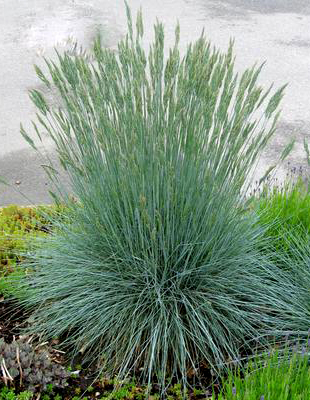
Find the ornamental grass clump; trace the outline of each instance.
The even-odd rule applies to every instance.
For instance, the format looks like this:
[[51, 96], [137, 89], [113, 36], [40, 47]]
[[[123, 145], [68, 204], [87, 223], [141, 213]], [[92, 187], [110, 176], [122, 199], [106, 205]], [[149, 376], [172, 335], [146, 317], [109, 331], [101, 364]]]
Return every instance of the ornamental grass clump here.
[[[265, 345], [267, 335], [308, 331], [310, 317], [304, 313], [302, 302], [291, 280], [256, 249], [262, 231], [252, 213], [245, 213], [240, 193], [261, 151], [274, 131], [283, 88], [273, 93], [256, 85], [261, 67], [249, 68], [239, 78], [235, 72], [232, 43], [225, 54], [213, 48], [203, 35], [181, 56], [178, 49], [179, 31], [177, 26], [175, 44], [165, 59], [164, 30], [161, 23], [155, 24], [155, 39], [147, 54], [142, 48], [143, 26], [140, 12], [134, 29], [128, 8], [128, 35], [119, 43], [117, 52], [102, 47], [99, 37], [95, 42], [92, 57], [59, 55], [57, 61], [46, 60], [49, 76], [36, 66], [38, 75], [48, 90], [57, 91], [61, 99], [59, 108], [49, 106], [42, 93], [33, 89], [31, 96], [39, 112], [35, 127], [40, 139], [42, 130], [53, 139], [62, 165], [69, 175], [75, 201], [63, 192], [63, 197], [71, 211], [66, 219], [56, 223], [57, 229], [41, 241], [40, 246], [27, 262], [33, 273], [28, 276], [29, 295], [23, 303], [33, 309], [31, 333], [44, 333], [46, 337], [62, 336], [73, 355], [82, 350], [84, 360], [97, 361], [100, 368], [120, 377], [135, 373], [145, 382], [159, 382], [163, 387], [170, 378], [177, 377], [187, 386], [187, 371], [192, 370], [199, 378], [199, 368], [207, 366], [218, 372], [225, 361], [236, 358], [241, 348], [249, 350], [254, 339]], [[24, 137], [35, 147], [33, 140], [22, 130]], [[58, 179], [49, 168], [53, 180]]]

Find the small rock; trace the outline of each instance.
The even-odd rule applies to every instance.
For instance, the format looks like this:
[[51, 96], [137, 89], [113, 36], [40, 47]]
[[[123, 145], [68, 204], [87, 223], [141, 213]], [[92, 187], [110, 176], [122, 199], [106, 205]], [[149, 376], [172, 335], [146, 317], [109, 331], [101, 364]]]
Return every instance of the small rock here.
[[16, 185], [20, 185], [21, 183], [21, 181], [17, 180], [15, 182]]

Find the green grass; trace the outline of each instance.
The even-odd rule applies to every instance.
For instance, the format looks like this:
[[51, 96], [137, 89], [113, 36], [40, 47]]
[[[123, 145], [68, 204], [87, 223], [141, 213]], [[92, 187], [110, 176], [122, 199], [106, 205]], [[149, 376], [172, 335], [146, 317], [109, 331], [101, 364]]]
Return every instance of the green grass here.
[[302, 400], [310, 399], [310, 377], [309, 348], [297, 346], [298, 350], [292, 353], [288, 348], [284, 351], [274, 350], [270, 356], [267, 355], [254, 358], [248, 365], [245, 370], [230, 371], [228, 378], [224, 381], [222, 391], [218, 397], [213, 396], [212, 399], [225, 400]]
[[286, 181], [281, 189], [275, 188], [271, 190], [265, 189], [262, 196], [257, 200], [257, 209], [259, 217], [259, 223], [268, 227], [265, 233], [266, 242], [262, 242], [261, 248], [263, 252], [267, 251], [271, 246], [274, 250], [274, 260], [277, 265], [284, 270], [289, 272], [293, 281], [299, 286], [299, 294], [305, 297], [304, 306], [306, 310], [310, 310], [310, 207], [310, 194], [306, 186], [300, 178], [296, 181]]
[[288, 240], [290, 235], [298, 236], [303, 241], [307, 240], [310, 233], [310, 193], [300, 177], [296, 182], [286, 181], [281, 188], [275, 187], [271, 190], [266, 187], [263, 190], [261, 195], [257, 201], [257, 209], [259, 216], [259, 222], [268, 227], [265, 234], [269, 242], [271, 241], [276, 250], [280, 252], [287, 252], [293, 254], [290, 250], [293, 244]]
[[[227, 360], [238, 358], [240, 350], [251, 352], [254, 341], [267, 346], [269, 336], [281, 337], [289, 331], [296, 335], [308, 332], [310, 317], [304, 310], [303, 298], [289, 276], [274, 264], [268, 254], [261, 254], [257, 246], [265, 233], [254, 213], [245, 213], [241, 195], [261, 152], [274, 132], [283, 88], [273, 93], [262, 89], [257, 83], [261, 67], [252, 67], [239, 76], [234, 71], [234, 60], [232, 43], [225, 54], [213, 48], [203, 35], [181, 56], [178, 49], [179, 31], [177, 26], [175, 44], [164, 61], [164, 31], [161, 23], [155, 25], [155, 38], [147, 55], [142, 48], [143, 27], [141, 13], [137, 17], [135, 33], [128, 8], [128, 35], [119, 44], [117, 52], [102, 48], [99, 37], [94, 43], [94, 62], [81, 56], [58, 55], [57, 61], [46, 60], [47, 76], [36, 66], [36, 72], [48, 90], [57, 91], [61, 100], [60, 108], [51, 108], [40, 91], [31, 90], [31, 97], [38, 110], [38, 120], [34, 125], [40, 140], [42, 130], [54, 140], [60, 161], [70, 177], [75, 202], [63, 191], [62, 196], [71, 212], [65, 219], [57, 222], [55, 232], [36, 241], [36, 252], [30, 255], [25, 267], [34, 271], [24, 282], [24, 289], [31, 288], [23, 304], [33, 310], [30, 334], [40, 333], [47, 338], [63, 336], [72, 356], [82, 349], [85, 361], [96, 362], [97, 368], [120, 378], [136, 374], [144, 383], [159, 382], [162, 391], [174, 376], [187, 387], [187, 370], [194, 369], [199, 377], [199, 367], [202, 363], [220, 373]], [[22, 135], [35, 148], [34, 142], [22, 127]], [[50, 170], [52, 180], [58, 178]]]

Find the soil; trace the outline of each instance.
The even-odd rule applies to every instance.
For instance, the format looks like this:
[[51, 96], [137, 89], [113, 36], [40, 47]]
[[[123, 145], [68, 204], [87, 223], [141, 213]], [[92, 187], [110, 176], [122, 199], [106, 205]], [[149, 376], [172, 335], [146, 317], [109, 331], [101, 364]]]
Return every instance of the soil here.
[[[76, 364], [70, 368], [78, 373], [74, 375], [68, 380], [68, 386], [63, 389], [56, 389], [49, 394], [51, 399], [58, 394], [64, 400], [71, 399], [75, 396], [91, 399], [97, 399], [112, 393], [115, 388], [112, 377], [102, 377], [96, 380], [96, 375], [94, 369], [90, 367], [86, 368]], [[27, 319], [29, 315], [21, 308], [16, 306], [15, 302], [0, 296], [0, 338], [9, 343], [20, 338], [21, 329], [27, 326]], [[46, 351], [53, 361], [66, 367], [69, 365], [64, 352], [59, 350], [60, 340], [56, 339], [46, 342], [40, 343], [39, 338], [29, 337], [28, 340], [38, 351]], [[138, 385], [132, 385], [128, 383], [124, 387], [128, 394], [119, 398], [124, 400], [128, 398], [133, 399], [141, 399], [146, 390]], [[212, 389], [210, 386], [209, 389], [189, 394], [190, 399], [195, 400], [211, 398]], [[201, 366], [200, 374], [203, 376], [203, 383], [211, 382], [212, 378], [210, 371], [206, 366]], [[177, 385], [168, 392], [171, 399], [179, 399], [179, 390]], [[159, 387], [154, 384], [149, 397], [156, 398], [155, 394], [159, 392]], [[194, 375], [189, 373], [189, 379], [194, 386], [196, 386]], [[214, 389], [218, 390], [218, 385], [214, 385]]]
[[16, 307], [14, 302], [4, 298], [3, 296], [0, 296], [0, 336], [5, 342], [10, 343], [14, 340], [18, 340], [19, 336], [20, 329], [25, 326], [26, 321], [27, 317], [26, 313], [21, 309]]

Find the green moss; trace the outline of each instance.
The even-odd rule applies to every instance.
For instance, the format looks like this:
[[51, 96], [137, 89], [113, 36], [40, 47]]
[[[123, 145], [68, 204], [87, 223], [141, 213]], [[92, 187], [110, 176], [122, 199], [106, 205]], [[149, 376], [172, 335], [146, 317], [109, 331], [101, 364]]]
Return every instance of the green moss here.
[[49, 218], [56, 213], [63, 211], [63, 206], [20, 207], [16, 205], [10, 205], [0, 210], [0, 275], [4, 276], [13, 272], [16, 268], [16, 264], [23, 260], [23, 256], [28, 250], [30, 251], [33, 245], [33, 239], [38, 236], [44, 236], [50, 227], [50, 222]]
[[63, 215], [65, 211], [64, 206], [60, 205], [29, 207], [22, 207], [15, 205], [11, 205], [0, 209], [0, 294], [7, 296], [18, 298], [23, 298], [24, 294], [20, 288], [19, 282], [30, 271], [22, 267], [21, 263], [27, 256], [27, 254], [34, 250], [35, 242], [34, 238], [43, 237], [51, 230], [54, 217]]

